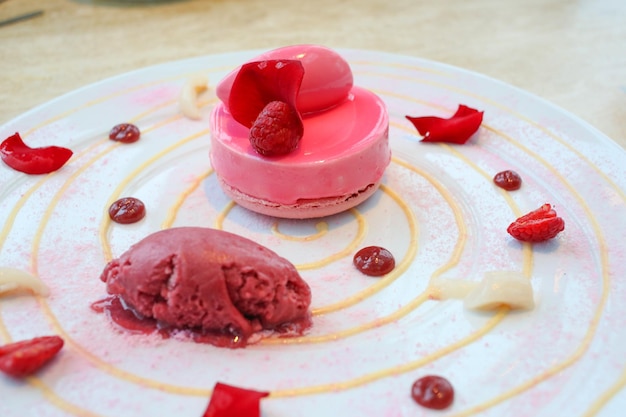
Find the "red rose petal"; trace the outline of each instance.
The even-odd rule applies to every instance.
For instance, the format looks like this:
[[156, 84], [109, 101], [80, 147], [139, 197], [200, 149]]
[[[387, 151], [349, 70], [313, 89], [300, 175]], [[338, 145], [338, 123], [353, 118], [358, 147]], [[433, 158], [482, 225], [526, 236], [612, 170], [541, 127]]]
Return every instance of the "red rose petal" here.
[[265, 106], [272, 101], [280, 101], [288, 103], [295, 108], [296, 100], [304, 74], [304, 68], [300, 60], [265, 60], [243, 64], [236, 76], [231, 89], [228, 101], [229, 110], [234, 119], [246, 127], [250, 128]]
[[39, 148], [31, 148], [26, 145], [20, 137], [19, 133], [16, 133], [0, 143], [0, 156], [4, 163], [15, 170], [29, 174], [46, 174], [58, 170], [69, 160], [73, 153], [70, 149], [56, 146], [43, 147]]
[[45, 336], [0, 346], [0, 371], [16, 378], [22, 378], [30, 375], [36, 372], [52, 359], [62, 348], [64, 344], [63, 338], [56, 336]]
[[427, 142], [443, 142], [461, 144], [466, 143], [469, 139], [478, 129], [482, 122], [484, 112], [471, 108], [461, 104], [454, 115], [450, 118], [446, 119], [433, 116], [417, 117], [405, 116], [415, 127], [423, 137], [422, 141]]
[[232, 386], [218, 382], [215, 386], [207, 409], [202, 417], [260, 417], [260, 400], [269, 395], [269, 392], [261, 392]]

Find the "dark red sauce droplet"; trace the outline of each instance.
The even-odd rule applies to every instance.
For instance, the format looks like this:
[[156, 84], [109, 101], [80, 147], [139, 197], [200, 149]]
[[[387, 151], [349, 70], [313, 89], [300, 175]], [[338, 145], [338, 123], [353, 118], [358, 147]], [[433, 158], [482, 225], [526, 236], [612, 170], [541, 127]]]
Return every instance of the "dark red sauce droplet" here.
[[521, 187], [522, 181], [521, 177], [514, 171], [510, 170], [506, 170], [496, 174], [493, 180], [496, 185], [508, 191], [513, 191], [518, 189]]
[[370, 246], [361, 249], [354, 255], [353, 262], [357, 269], [363, 273], [370, 276], [381, 276], [390, 272], [395, 266], [395, 260], [392, 254], [387, 249], [377, 246]]
[[137, 222], [145, 217], [146, 212], [144, 203], [138, 199], [133, 197], [125, 197], [114, 202], [109, 208], [109, 216], [114, 221], [121, 224], [128, 224]]
[[414, 400], [419, 404], [427, 408], [440, 410], [449, 407], [452, 403], [454, 399], [454, 389], [448, 380], [442, 377], [433, 375], [429, 375], [418, 379], [412, 386], [411, 394]]
[[123, 123], [117, 125], [113, 127], [109, 133], [109, 139], [115, 141], [125, 143], [132, 143], [138, 141], [140, 137], [140, 131], [138, 127], [132, 124], [128, 123]]

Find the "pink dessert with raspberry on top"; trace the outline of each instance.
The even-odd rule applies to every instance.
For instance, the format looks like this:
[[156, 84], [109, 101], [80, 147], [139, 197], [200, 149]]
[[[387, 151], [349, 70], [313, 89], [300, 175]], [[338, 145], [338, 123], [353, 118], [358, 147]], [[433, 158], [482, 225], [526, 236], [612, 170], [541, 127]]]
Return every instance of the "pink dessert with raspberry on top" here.
[[[238, 204], [253, 211], [282, 218], [312, 218], [330, 215], [349, 209], [364, 201], [376, 191], [391, 157], [388, 139], [388, 114], [384, 103], [375, 93], [353, 85], [353, 76], [350, 66], [339, 54], [325, 47], [313, 45], [296, 45], [273, 50], [250, 60], [264, 71], [268, 65], [273, 65], [271, 76], [252, 74], [252, 79], [269, 79], [281, 89], [284, 84], [280, 77], [280, 71], [287, 71], [287, 64], [299, 61], [304, 72], [295, 94], [294, 105], [302, 124], [294, 127], [300, 121], [285, 114], [267, 116], [250, 128], [235, 118], [239, 102], [249, 99], [246, 94], [233, 95], [245, 65], [229, 74], [217, 87], [217, 94], [221, 101], [214, 109], [211, 118], [211, 161], [223, 190]], [[265, 153], [262, 148], [265, 135], [281, 134], [288, 129], [295, 130], [288, 150], [275, 155]], [[252, 100], [274, 86], [261, 85], [256, 93], [254, 82], [247, 82]], [[266, 107], [261, 114], [276, 105], [274, 101]]]

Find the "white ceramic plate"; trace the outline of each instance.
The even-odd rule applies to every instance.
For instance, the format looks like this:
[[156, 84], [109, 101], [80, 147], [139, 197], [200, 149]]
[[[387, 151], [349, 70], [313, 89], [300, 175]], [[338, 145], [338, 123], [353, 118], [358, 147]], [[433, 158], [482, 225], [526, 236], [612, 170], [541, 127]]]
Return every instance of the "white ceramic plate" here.
[[[54, 100], [4, 125], [0, 130], [2, 139], [18, 130], [32, 147], [53, 144], [73, 148], [76, 156], [61, 170], [47, 177], [26, 176], [0, 165], [0, 265], [34, 271], [51, 289], [49, 298], [11, 297], [0, 299], [0, 343], [59, 333], [67, 342], [60, 356], [35, 377], [19, 382], [0, 375], [0, 416], [201, 416], [215, 381], [272, 392], [261, 404], [264, 417], [340, 415], [377, 416], [463, 415], [514, 416], [618, 416], [626, 406], [626, 302], [626, 221], [626, 152], [592, 127], [552, 105], [512, 87], [477, 74], [415, 58], [365, 51], [341, 50], [353, 67], [356, 84], [375, 90], [387, 103], [391, 121], [390, 135], [394, 159], [384, 178], [384, 188], [356, 210], [320, 220], [284, 222], [231, 207], [210, 173], [208, 117], [214, 98], [212, 90], [203, 96], [202, 121], [192, 121], [180, 116], [176, 99], [188, 75], [207, 73], [213, 86], [224, 74], [259, 51], [202, 57], [148, 68], [97, 83]], [[93, 313], [89, 305], [107, 295], [99, 275], [106, 261], [152, 231], [173, 225], [217, 226], [263, 243], [298, 265], [313, 291], [314, 327], [300, 343], [252, 345], [245, 349], [231, 350], [179, 340], [129, 334], [115, 329], [105, 315]], [[514, 270], [528, 274], [534, 288], [536, 307], [533, 311], [480, 313], [465, 310], [461, 301], [428, 301], [425, 290], [432, 277], [478, 281], [489, 270]], [[451, 115], [460, 103], [486, 111], [480, 132], [464, 147], [422, 143], [404, 115]], [[505, 232], [510, 221], [548, 201], [565, 220], [566, 230], [551, 242], [531, 246], [518, 243]], [[447, 377], [457, 390], [454, 405], [444, 412], [421, 409], [410, 397], [411, 384], [426, 373]], [[400, 266], [384, 280], [362, 276], [350, 264], [356, 248], [377, 244], [392, 250]], [[124, 194], [138, 197], [146, 203], [149, 215], [139, 224], [105, 226], [107, 203]], [[132, 121], [144, 131], [141, 141], [120, 147], [106, 139], [114, 124]], [[525, 181], [521, 190], [507, 194], [492, 184], [491, 177], [502, 169], [515, 169]]]

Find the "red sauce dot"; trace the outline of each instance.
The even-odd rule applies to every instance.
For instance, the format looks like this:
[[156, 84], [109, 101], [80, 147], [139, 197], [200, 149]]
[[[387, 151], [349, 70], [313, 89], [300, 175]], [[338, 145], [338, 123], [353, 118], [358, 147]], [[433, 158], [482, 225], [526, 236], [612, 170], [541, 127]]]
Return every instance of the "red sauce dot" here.
[[132, 124], [128, 123], [123, 123], [117, 125], [113, 127], [109, 133], [109, 139], [115, 141], [125, 143], [132, 143], [138, 141], [140, 137], [140, 131], [138, 127]]
[[114, 221], [121, 224], [128, 224], [137, 222], [145, 217], [146, 212], [144, 203], [137, 198], [129, 197], [125, 197], [114, 202], [109, 208], [109, 216]]
[[514, 171], [510, 170], [506, 170], [496, 174], [493, 180], [496, 185], [508, 191], [513, 191], [518, 189], [521, 187], [522, 181], [521, 177]]
[[454, 389], [448, 380], [442, 377], [433, 375], [429, 375], [418, 379], [412, 386], [411, 394], [414, 400], [419, 404], [427, 408], [440, 410], [449, 407], [453, 401], [454, 397]]
[[377, 246], [369, 246], [360, 250], [354, 255], [353, 262], [357, 269], [363, 273], [370, 276], [381, 276], [390, 272], [395, 266], [395, 260], [392, 254], [387, 249]]

